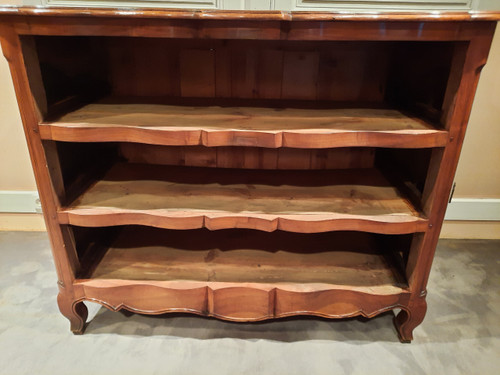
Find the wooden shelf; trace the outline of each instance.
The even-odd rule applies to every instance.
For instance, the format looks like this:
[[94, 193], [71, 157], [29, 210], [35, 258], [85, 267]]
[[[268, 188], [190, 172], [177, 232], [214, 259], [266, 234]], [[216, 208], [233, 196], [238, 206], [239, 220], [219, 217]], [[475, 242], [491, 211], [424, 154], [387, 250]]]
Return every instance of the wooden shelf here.
[[[238, 283], [289, 284], [288, 289], [303, 291], [325, 288], [356, 288], [360, 291], [376, 291], [384, 295], [399, 292], [407, 286], [403, 276], [377, 247], [374, 235], [366, 233], [350, 233], [330, 232], [311, 235], [281, 232], [268, 233], [250, 230], [226, 230], [213, 232], [203, 229], [192, 231], [180, 231], [132, 226], [124, 229], [96, 265], [92, 266], [88, 278], [109, 279], [162, 281], [185, 280], [204, 283], [211, 282]], [[308, 286], [292, 284], [308, 284]]]
[[193, 229], [205, 227], [209, 229], [244, 228], [272, 231], [279, 229], [294, 232], [312, 233], [336, 230], [356, 230], [390, 234], [412, 233], [426, 230], [427, 220], [421, 216], [408, 200], [375, 169], [362, 169], [315, 171], [285, 171], [241, 170], [213, 168], [173, 167], [119, 163], [71, 204], [59, 211], [59, 223], [91, 227], [134, 224], [173, 229]]
[[446, 145], [448, 137], [447, 131], [437, 129], [423, 120], [393, 109], [369, 108], [318, 109], [237, 107], [203, 106], [185, 106], [150, 104], [128, 104], [115, 100], [108, 100], [97, 103], [90, 104], [62, 116], [54, 121], [41, 123], [40, 128], [42, 138], [60, 141], [93, 142], [122, 141], [166, 145], [243, 146], [256, 146], [270, 148], [286, 147], [295, 148], [318, 148], [363, 146], [413, 148], [428, 147], [441, 147]]
[[[125, 307], [133, 310], [151, 312], [187, 311], [234, 320], [257, 320], [298, 314], [330, 316], [341, 313], [348, 315], [364, 311], [368, 316], [371, 311], [364, 306], [367, 300], [380, 298], [385, 305], [389, 301], [397, 301], [401, 295], [408, 294], [407, 283], [399, 271], [377, 247], [374, 235], [366, 233], [325, 233], [310, 235], [280, 232], [269, 233], [241, 230], [210, 232], [206, 230], [186, 231], [167, 231], [141, 227], [126, 227], [102, 257], [96, 261], [86, 277], [76, 281], [75, 288], [84, 288], [86, 294], [107, 302], [116, 309]], [[342, 296], [341, 303], [334, 299], [327, 303], [323, 303], [325, 295]]]

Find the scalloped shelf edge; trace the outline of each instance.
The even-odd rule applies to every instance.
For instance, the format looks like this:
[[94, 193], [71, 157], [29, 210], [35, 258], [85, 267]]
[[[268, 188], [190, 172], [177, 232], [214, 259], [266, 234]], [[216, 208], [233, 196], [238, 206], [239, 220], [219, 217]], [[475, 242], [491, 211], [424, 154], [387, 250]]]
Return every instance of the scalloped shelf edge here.
[[408, 130], [386, 131], [354, 131], [333, 129], [329, 130], [320, 130], [308, 129], [301, 131], [278, 130], [274, 131], [216, 130], [192, 129], [176, 129], [126, 126], [113, 126], [103, 127], [87, 126], [79, 127], [74, 124], [54, 123], [44, 123], [39, 126], [42, 139], [58, 141], [77, 142], [130, 142], [169, 146], [203, 146], [207, 147], [234, 146], [273, 148], [285, 147], [307, 149], [368, 146], [373, 147], [406, 148], [420, 148], [443, 147], [447, 144], [449, 136], [447, 131], [441, 130]]
[[108, 212], [104, 209], [64, 209], [58, 212], [59, 223], [87, 227], [94, 227], [128, 225], [141, 225], [167, 229], [196, 229], [205, 228], [209, 230], [232, 229], [253, 229], [268, 232], [279, 230], [300, 233], [316, 233], [334, 231], [352, 230], [383, 234], [406, 234], [426, 231], [428, 226], [428, 220], [417, 216], [401, 215], [360, 216], [344, 214], [320, 215], [281, 215], [283, 216], [260, 214], [235, 215], [227, 214], [198, 214], [194, 212], [171, 212], [167, 213], [141, 212], [130, 212], [125, 210]]
[[401, 308], [408, 303], [410, 292], [392, 285], [385, 288], [393, 294], [370, 294], [358, 290], [336, 289], [305, 291], [291, 291], [275, 286], [266, 288], [253, 285], [243, 286], [214, 287], [206, 286], [187, 288], [176, 288], [168, 287], [168, 282], [156, 285], [130, 281], [127, 285], [113, 286], [113, 280], [80, 280], [74, 283], [76, 299], [73, 304], [84, 301], [95, 302], [113, 311], [124, 309], [137, 313], [154, 315], [179, 312], [194, 314], [232, 321], [257, 321], [299, 315], [311, 315], [329, 318], [343, 318], [361, 315], [368, 318], [395, 308]]

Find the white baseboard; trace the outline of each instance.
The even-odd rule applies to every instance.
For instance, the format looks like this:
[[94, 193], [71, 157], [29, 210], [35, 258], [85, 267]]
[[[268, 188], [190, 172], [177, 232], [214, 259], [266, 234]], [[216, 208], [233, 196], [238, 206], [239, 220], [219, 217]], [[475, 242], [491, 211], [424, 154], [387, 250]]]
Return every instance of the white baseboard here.
[[7, 191], [3, 190], [5, 191], [0, 191], [0, 213], [42, 213], [41, 207], [37, 191]]
[[447, 209], [446, 213], [445, 220], [466, 221], [500, 221], [500, 199], [463, 198], [453, 198]]
[[[500, 199], [459, 198], [454, 198], [448, 206], [445, 218], [445, 220], [464, 221], [500, 221]], [[42, 213], [37, 191], [0, 191], [0, 213]]]

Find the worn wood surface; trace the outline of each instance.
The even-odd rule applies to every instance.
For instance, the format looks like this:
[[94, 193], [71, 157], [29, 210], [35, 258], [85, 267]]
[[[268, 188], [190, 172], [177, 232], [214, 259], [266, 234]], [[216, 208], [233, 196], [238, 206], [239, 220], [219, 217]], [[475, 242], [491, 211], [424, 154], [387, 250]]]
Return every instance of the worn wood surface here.
[[141, 16], [148, 10], [135, 10], [126, 13], [119, 9], [110, 9], [52, 8], [46, 9], [30, 8], [2, 7], [0, 14], [0, 22], [10, 22], [16, 33], [23, 35], [93, 35], [174, 38], [189, 38], [289, 40], [469, 40], [478, 34], [478, 30], [488, 23], [494, 24], [500, 18], [499, 13], [481, 12], [477, 13], [421, 14], [415, 13], [407, 14], [383, 13], [376, 15], [345, 14], [325, 13], [315, 13], [299, 12], [295, 14], [295, 22], [291, 22], [287, 12], [272, 13], [271, 18], [267, 12], [242, 12], [208, 11], [207, 16], [203, 16], [205, 11], [195, 11], [157, 10], [158, 17]]
[[400, 292], [405, 285], [403, 277], [376, 246], [376, 243], [369, 234], [329, 233], [314, 235], [305, 235], [280, 232], [272, 233], [256, 232], [247, 230], [210, 232], [206, 230], [188, 231], [162, 231], [139, 228], [126, 228], [110, 248], [88, 278], [136, 280], [154, 280], [159, 281], [178, 280], [205, 282], [260, 283], [268, 284], [279, 283], [290, 283], [289, 290], [299, 291], [314, 290], [328, 287], [319, 284], [332, 284], [344, 289], [356, 288], [361, 291], [388, 294]]
[[282, 147], [303, 148], [317, 148], [363, 146], [398, 147], [430, 147], [443, 146], [447, 140], [447, 131], [439, 130], [422, 120], [392, 109], [313, 109], [238, 107], [194, 107], [140, 104], [91, 104], [65, 115], [53, 122], [46, 122], [39, 127], [43, 138], [53, 140], [86, 142], [123, 141], [170, 145], [237, 146], [256, 146], [272, 148]]
[[[54, 255], [59, 281], [58, 308], [70, 320], [72, 332], [83, 333], [87, 312], [82, 300], [93, 300], [113, 310], [125, 309], [152, 314], [181, 311], [239, 321], [248, 321], [302, 314], [336, 318], [360, 315], [368, 317], [396, 308], [402, 309], [394, 321], [402, 342], [411, 341], [414, 328], [423, 321], [426, 310], [426, 286], [480, 71], [485, 64], [499, 13], [486, 13], [372, 14], [158, 10], [138, 10], [63, 8], [4, 8], [0, 8], [0, 35], [3, 52], [9, 62]], [[178, 229], [199, 228], [217, 229], [243, 227], [271, 231], [282, 228], [291, 232], [366, 231], [386, 234], [415, 233], [409, 250], [400, 253], [408, 287], [386, 293], [368, 292], [369, 286], [346, 285], [312, 291], [288, 290], [278, 283], [211, 281], [75, 279], [90, 257], [82, 263], [77, 250], [82, 243], [69, 224], [98, 227], [132, 224]], [[92, 135], [78, 121], [64, 127], [56, 122], [38, 125], [58, 108], [74, 114], [71, 107], [107, 93], [113, 95], [249, 100], [254, 108], [261, 99], [351, 102], [346, 108], [369, 108], [362, 101], [383, 105], [393, 101], [397, 108], [416, 110], [418, 118], [406, 115], [394, 121], [410, 127], [372, 130], [345, 127], [313, 126], [287, 129], [297, 112], [280, 128], [273, 128], [280, 119], [270, 116], [269, 128], [241, 128], [249, 119], [237, 118], [238, 129], [221, 127], [219, 118], [214, 141], [213, 128], [190, 122], [186, 135], [178, 131], [185, 119], [170, 133], [157, 123], [121, 123], [131, 112], [117, 113], [119, 121], [93, 123]], [[380, 147], [405, 148], [418, 158], [409, 148], [434, 147], [425, 179], [418, 182], [423, 216], [397, 189], [372, 169], [329, 172], [327, 160], [335, 160], [335, 155], [313, 154], [311, 148], [324, 152], [323, 147], [342, 147], [342, 169], [351, 159], [355, 165], [373, 164], [373, 158], [355, 149]], [[73, 175], [69, 164], [87, 156], [71, 157], [71, 150], [92, 150], [82, 140], [95, 142], [137, 142], [186, 147], [177, 159], [174, 153], [149, 149], [143, 158], [157, 164], [194, 165], [247, 168], [231, 175], [234, 170], [197, 172], [190, 179], [178, 171], [191, 168], [162, 166], [132, 169], [102, 179], [75, 166]], [[272, 263], [281, 256], [242, 248], [233, 253], [213, 251], [212, 268], [231, 279], [235, 274], [217, 261], [240, 262], [243, 256]], [[294, 254], [289, 258], [316, 268], [323, 261], [338, 270], [346, 254], [356, 262], [364, 263], [351, 248], [329, 253], [322, 261], [317, 254]], [[68, 199], [68, 181], [85, 181], [98, 179], [72, 206], [60, 208], [61, 202]], [[68, 46], [48, 39], [43, 44], [39, 36], [77, 36], [85, 47], [86, 58], [66, 51]], [[131, 59], [118, 44], [98, 44], [86, 38], [91, 37], [130, 37]], [[139, 158], [141, 146], [115, 144], [111, 150], [132, 161]], [[165, 52], [151, 53], [158, 44], [174, 46], [178, 40], [197, 40], [174, 51], [174, 61]], [[300, 171], [268, 171], [251, 171], [263, 164], [274, 165], [277, 169], [296, 166]], [[203, 146], [208, 138], [213, 145], [224, 145], [214, 158]], [[195, 254], [171, 247], [171, 254], [190, 261]], [[60, 72], [52, 85], [45, 69], [48, 62]], [[435, 128], [416, 122], [428, 115], [441, 124]], [[394, 81], [409, 82], [408, 95], [393, 88]], [[415, 71], [433, 85], [404, 74], [404, 70]], [[415, 51], [415, 41], [421, 56], [416, 60], [400, 51]], [[287, 263], [292, 275], [305, 277], [294, 263]], [[97, 164], [104, 165], [115, 160], [106, 153]], [[265, 157], [257, 156], [257, 147], [274, 152]], [[66, 81], [71, 81], [69, 92], [58, 92]], [[362, 252], [375, 268], [381, 263]], [[185, 143], [193, 129], [196, 143]], [[267, 115], [256, 115], [260, 127]], [[446, 42], [445, 46], [426, 44], [420, 42]], [[238, 153], [238, 147], [248, 147], [249, 153]], [[161, 155], [168, 155], [169, 162], [160, 163]], [[224, 185], [214, 180], [226, 174]], [[208, 62], [198, 70], [196, 60]], [[340, 49], [319, 45], [332, 42]], [[142, 174], [155, 170], [154, 179]], [[348, 275], [349, 264], [338, 273]], [[202, 263], [186, 262], [188, 269]], [[364, 275], [359, 269], [351, 280]], [[175, 193], [176, 202], [164, 192]], [[286, 186], [287, 174], [295, 175]], [[186, 102], [164, 104], [187, 106]], [[210, 112], [197, 117], [210, 118]], [[307, 113], [308, 122], [316, 118]], [[422, 167], [427, 161], [417, 160]]]
[[276, 148], [276, 149], [257, 147], [212, 147], [194, 146], [188, 147], [164, 146], [125, 142], [120, 144], [120, 153], [123, 158], [132, 163], [205, 167], [231, 168], [238, 169], [258, 169], [271, 170], [280, 169], [307, 170], [369, 168], [374, 167], [375, 149], [370, 147], [313, 149]]
[[424, 210], [429, 214], [429, 228], [422, 237], [418, 237], [418, 244], [410, 254], [407, 274], [413, 291], [415, 295], [410, 301], [410, 308], [402, 312], [395, 322], [402, 340], [409, 341], [413, 340], [412, 330], [423, 321], [427, 307], [425, 299], [427, 292], [427, 284], [441, 228], [443, 222], [451, 189], [472, 106], [475, 93], [479, 79], [480, 73], [487, 61], [495, 26], [492, 24], [490, 31], [480, 35], [473, 39], [467, 47], [461, 46], [455, 50], [443, 115], [443, 121], [450, 134], [450, 142], [444, 150], [436, 151], [433, 155], [425, 192]]
[[278, 229], [306, 233], [350, 229], [372, 231], [378, 233], [407, 233], [424, 230], [428, 223], [397, 190], [374, 169], [330, 171], [326, 172], [304, 171], [270, 171], [248, 170], [243, 174], [231, 169], [193, 168], [119, 164], [111, 169], [105, 177], [97, 182], [68, 207], [59, 210], [59, 220], [63, 223], [87, 226], [100, 226], [138, 224], [177, 229], [190, 229], [206, 227], [211, 230], [229, 228], [249, 228], [270, 231]]
[[84, 276], [75, 283], [77, 298], [81, 295], [114, 310], [127, 309], [131, 311], [155, 314], [170, 312], [189, 312], [234, 321], [254, 321], [300, 314], [336, 318], [360, 315], [369, 317], [391, 308], [402, 306], [408, 298], [407, 285], [402, 275], [377, 246], [377, 242], [370, 234], [350, 233], [326, 233], [313, 236], [280, 232], [268, 233], [238, 230], [219, 232], [197, 231], [160, 231], [137, 227], [126, 227], [96, 266], [91, 269], [91, 279]]
[[[9, 25], [0, 22], [0, 37], [3, 53], [8, 62], [15, 90], [29, 152], [38, 190], [51, 245], [58, 280], [57, 284], [59, 289], [58, 302], [61, 310], [71, 323], [72, 330], [77, 331], [83, 329], [82, 317], [86, 315], [86, 307], [79, 308], [77, 312], [73, 309], [73, 283], [76, 274], [80, 271], [78, 258], [74, 244], [69, 236], [61, 230], [57, 218], [57, 210], [60, 205], [59, 194], [65, 194], [61, 190], [59, 170], [57, 165], [48, 165], [53, 156], [50, 144], [47, 150], [45, 150], [40, 137], [38, 126], [45, 109], [44, 104], [42, 82], [37, 68], [28, 69], [24, 66], [38, 64], [36, 52], [31, 49], [34, 43], [29, 43], [23, 47], [26, 53], [24, 56], [20, 38]], [[51, 178], [51, 174], [56, 177], [53, 182]]]
[[232, 321], [246, 322], [300, 315], [310, 315], [328, 318], [344, 318], [356, 316], [372, 317], [395, 308], [404, 308], [410, 293], [401, 290], [396, 294], [382, 295], [374, 293], [366, 293], [355, 290], [337, 289], [330, 289], [307, 292], [297, 291], [290, 291], [277, 284], [209, 283], [180, 283], [168, 281], [137, 281], [89, 279], [75, 282], [75, 307], [79, 306], [83, 300], [90, 300], [114, 311], [125, 309], [135, 313], [160, 314], [174, 312], [192, 313]]
[[[111, 37], [70, 38], [54, 36], [43, 37], [37, 36], [41, 62], [64, 76], [57, 82], [47, 82], [64, 86], [69, 77], [74, 77], [77, 70], [86, 75], [84, 82], [94, 81], [93, 90], [99, 94], [101, 81], [108, 81], [111, 96], [122, 98], [131, 97], [129, 104], [140, 103], [152, 104], [164, 96], [168, 104], [174, 104], [171, 99], [176, 97], [198, 98], [267, 99], [282, 99], [355, 102], [379, 103], [383, 101], [390, 51], [395, 54], [400, 45], [394, 42], [373, 43], [364, 41], [354, 42], [307, 42], [284, 40], [198, 39]], [[242, 101], [234, 104], [208, 101], [204, 105], [243, 106]], [[281, 101], [273, 104], [282, 108], [288, 103]], [[180, 105], [190, 106], [187, 100]], [[79, 61], [71, 63], [67, 58]], [[141, 97], [149, 97], [150, 103]], [[104, 89], [103, 96], [109, 94]], [[254, 102], [250, 106], [260, 106]], [[86, 84], [79, 81], [81, 87]], [[124, 101], [115, 104], [128, 103]]]
[[310, 20], [334, 20], [367, 21], [379, 20], [384, 21], [429, 21], [433, 22], [446, 21], [500, 20], [500, 13], [484, 11], [455, 12], [451, 11], [435, 12], [369, 12], [371, 13], [339, 12], [331, 11], [327, 12], [273, 11], [253, 11], [209, 10], [191, 9], [137, 8], [124, 10], [111, 8], [53, 7], [46, 8], [34, 7], [24, 7], [2, 6], [0, 10], [0, 14], [19, 16], [45, 16], [68, 17], [76, 16], [87, 17], [102, 17], [135, 18], [144, 19], [157, 18], [192, 19], [261, 20], [301, 21]]

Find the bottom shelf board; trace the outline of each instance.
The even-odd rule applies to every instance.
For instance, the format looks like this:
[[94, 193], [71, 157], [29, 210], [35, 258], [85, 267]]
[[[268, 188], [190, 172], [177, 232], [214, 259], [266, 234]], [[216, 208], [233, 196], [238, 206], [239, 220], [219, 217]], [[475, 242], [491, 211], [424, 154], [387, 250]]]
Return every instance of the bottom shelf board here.
[[86, 276], [94, 281], [101, 280], [123, 280], [122, 284], [135, 280], [152, 284], [169, 281], [178, 288], [249, 286], [253, 288], [266, 289], [277, 286], [281, 289], [300, 292], [337, 289], [354, 290], [372, 294], [398, 294], [408, 287], [399, 270], [377, 249], [375, 236], [367, 233], [351, 232], [333, 232], [310, 235], [280, 232], [268, 233], [250, 230], [227, 230], [212, 232], [205, 229], [192, 231], [170, 231], [141, 227], [125, 227], [115, 241], [98, 261], [91, 267]]

